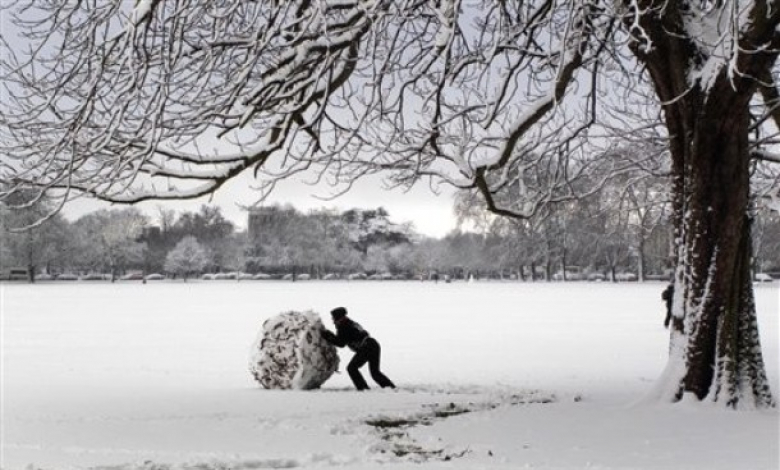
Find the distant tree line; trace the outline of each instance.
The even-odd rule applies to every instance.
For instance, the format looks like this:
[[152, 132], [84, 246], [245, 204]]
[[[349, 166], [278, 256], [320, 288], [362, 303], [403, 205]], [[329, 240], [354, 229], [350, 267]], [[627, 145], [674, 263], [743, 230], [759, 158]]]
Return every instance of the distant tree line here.
[[[515, 270], [517, 276], [524, 279], [576, 280], [585, 278], [611, 280], [627, 280], [668, 279], [674, 266], [673, 245], [673, 223], [668, 179], [662, 167], [652, 171], [629, 171], [603, 179], [601, 184], [587, 183], [598, 188], [585, 195], [571, 198], [565, 196], [551, 201], [532, 216], [522, 220], [495, 216], [486, 211], [484, 201], [473, 192], [465, 191], [458, 194], [455, 210], [461, 222], [468, 223], [483, 235], [483, 247], [479, 258], [494, 270]], [[771, 272], [780, 277], [780, 213], [754, 202], [751, 212], [752, 234], [752, 268], [754, 272]], [[533, 184], [525, 174], [515, 178], [514, 185]], [[590, 179], [599, 179], [599, 174], [593, 174]], [[449, 235], [444, 242], [457, 237]]]
[[[629, 272], [632, 279], [667, 279], [670, 266], [671, 227], [664, 201], [648, 202], [649, 192], [633, 186], [633, 193], [615, 207], [616, 195], [584, 198], [561, 204], [528, 221], [491, 217], [474, 205], [466, 193], [460, 196], [455, 210], [468, 231], [456, 230], [440, 239], [423, 237], [409, 224], [394, 224], [385, 209], [340, 211], [321, 209], [304, 213], [291, 206], [270, 206], [248, 213], [248, 230], [240, 230], [223, 215], [219, 207], [204, 205], [194, 212], [181, 212], [160, 208], [151, 216], [134, 207], [113, 210], [101, 209], [69, 222], [58, 213], [23, 231], [50, 211], [44, 199], [13, 210], [0, 205], [0, 269], [23, 268], [33, 281], [36, 275], [70, 273], [79, 275], [98, 273], [114, 280], [129, 272], [162, 273], [185, 279], [207, 273], [243, 272], [249, 274], [266, 273], [271, 276], [346, 277], [351, 275], [419, 279], [486, 277], [534, 280], [618, 279]], [[780, 271], [780, 217], [775, 213], [760, 210], [754, 220], [755, 269], [759, 271]]]

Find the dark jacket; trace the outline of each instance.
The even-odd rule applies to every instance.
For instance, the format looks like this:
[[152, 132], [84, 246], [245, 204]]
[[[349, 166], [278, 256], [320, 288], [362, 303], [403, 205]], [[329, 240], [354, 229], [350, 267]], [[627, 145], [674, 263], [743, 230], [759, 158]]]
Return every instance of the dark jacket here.
[[666, 289], [662, 292], [662, 298], [666, 303], [668, 307], [671, 307], [672, 302], [674, 294], [674, 286], [673, 284], [669, 284]]
[[327, 341], [339, 347], [348, 346], [352, 351], [357, 351], [364, 345], [366, 340], [370, 337], [369, 333], [356, 322], [348, 318], [345, 318], [336, 325], [337, 332], [335, 335], [331, 332], [327, 330], [323, 331], [323, 335]]

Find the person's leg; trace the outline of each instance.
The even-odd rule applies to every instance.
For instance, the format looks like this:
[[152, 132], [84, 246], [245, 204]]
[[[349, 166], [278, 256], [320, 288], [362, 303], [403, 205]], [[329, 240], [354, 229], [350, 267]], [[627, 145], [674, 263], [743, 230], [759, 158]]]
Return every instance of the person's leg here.
[[393, 382], [382, 373], [380, 369], [381, 351], [381, 347], [377, 341], [372, 338], [368, 341], [372, 342], [364, 348], [368, 350], [368, 360], [370, 373], [374, 381], [383, 388], [389, 387], [392, 388], [396, 388]]
[[348, 365], [347, 368], [348, 373], [353, 383], [358, 390], [367, 390], [369, 387], [359, 370], [368, 360], [368, 355], [366, 354], [365, 347], [357, 352]]
[[666, 316], [664, 321], [664, 325], [667, 329], [668, 328], [671, 322], [672, 314], [672, 308], [671, 304], [667, 304]]

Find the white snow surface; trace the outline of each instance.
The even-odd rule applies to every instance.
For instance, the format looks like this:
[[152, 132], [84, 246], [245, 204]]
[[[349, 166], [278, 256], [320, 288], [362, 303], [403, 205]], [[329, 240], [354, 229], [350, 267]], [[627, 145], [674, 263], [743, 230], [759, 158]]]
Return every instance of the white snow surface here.
[[[662, 326], [664, 306], [660, 296], [665, 284], [529, 284], [510, 282], [260, 282], [117, 283], [42, 283], [37, 286], [0, 284], [2, 344], [2, 469], [210, 470], [280, 468], [429, 469], [639, 469], [776, 470], [779, 466], [780, 416], [776, 410], [741, 412], [690, 402], [667, 404], [643, 400], [666, 365], [669, 333]], [[282, 311], [327, 311], [342, 304], [382, 344], [382, 369], [400, 389], [355, 392], [344, 370], [315, 391], [266, 390], [258, 386], [246, 368], [247, 357], [262, 323]], [[778, 288], [774, 284], [756, 287], [759, 323], [770, 382], [778, 395]], [[341, 349], [342, 368], [352, 353]]]

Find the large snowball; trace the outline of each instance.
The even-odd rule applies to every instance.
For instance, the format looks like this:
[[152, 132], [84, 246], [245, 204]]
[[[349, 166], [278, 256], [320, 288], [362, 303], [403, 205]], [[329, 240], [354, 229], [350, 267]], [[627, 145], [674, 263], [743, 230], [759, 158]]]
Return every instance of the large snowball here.
[[320, 387], [338, 368], [339, 360], [336, 348], [325, 340], [321, 333], [323, 326], [320, 316], [312, 311], [298, 312], [291, 311], [277, 315], [265, 321], [252, 349], [249, 367], [252, 374], [261, 385], [268, 389], [312, 389]]

